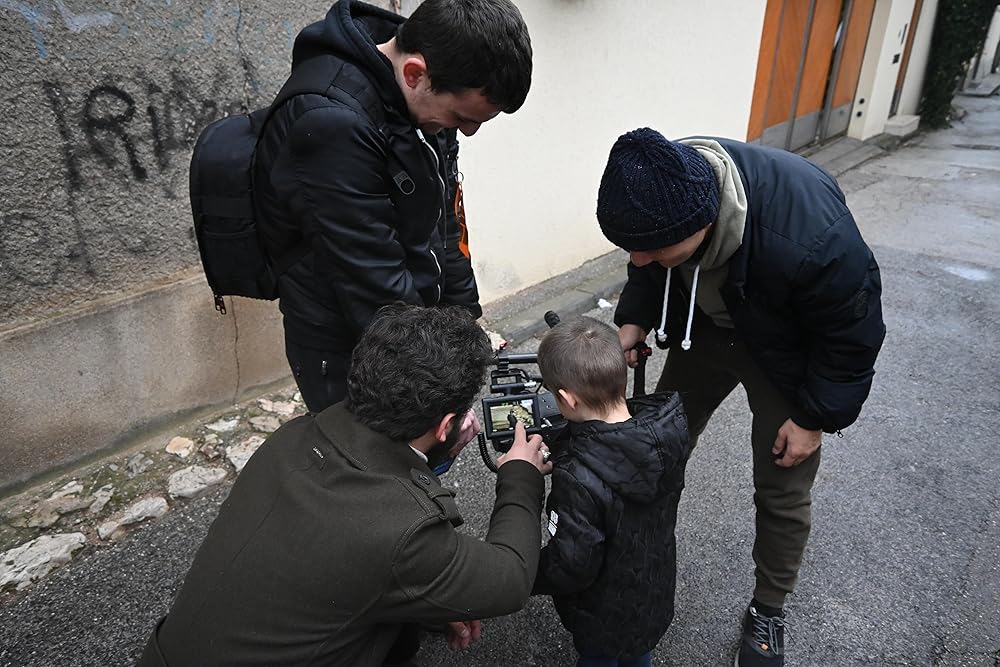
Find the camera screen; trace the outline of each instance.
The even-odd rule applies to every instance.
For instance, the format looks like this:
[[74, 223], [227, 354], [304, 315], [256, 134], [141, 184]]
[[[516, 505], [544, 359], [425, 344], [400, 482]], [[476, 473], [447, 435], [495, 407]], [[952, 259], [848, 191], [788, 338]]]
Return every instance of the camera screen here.
[[533, 399], [529, 398], [491, 405], [489, 409], [493, 431], [497, 432], [509, 430], [513, 428], [508, 416], [512, 415], [527, 428], [534, 426]]

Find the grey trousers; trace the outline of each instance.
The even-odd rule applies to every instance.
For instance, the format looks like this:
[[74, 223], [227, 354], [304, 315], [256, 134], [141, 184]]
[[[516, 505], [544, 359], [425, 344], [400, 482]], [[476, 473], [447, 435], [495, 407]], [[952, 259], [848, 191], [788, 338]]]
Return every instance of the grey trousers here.
[[733, 330], [713, 325], [706, 317], [695, 322], [692, 348], [684, 352], [679, 345], [672, 345], [661, 377], [656, 387], [657, 391], [674, 390], [680, 392], [688, 415], [690, 433], [695, 443], [715, 410], [737, 385], [743, 383], [753, 417], [751, 439], [753, 462], [754, 500], [756, 508], [756, 536], [753, 550], [756, 583], [754, 597], [765, 605], [782, 608], [786, 595], [794, 589], [811, 525], [811, 491], [820, 460], [820, 449], [796, 467], [784, 468], [776, 465], [771, 451], [779, 429], [790, 416], [788, 403], [750, 356], [744, 345], [735, 339]]

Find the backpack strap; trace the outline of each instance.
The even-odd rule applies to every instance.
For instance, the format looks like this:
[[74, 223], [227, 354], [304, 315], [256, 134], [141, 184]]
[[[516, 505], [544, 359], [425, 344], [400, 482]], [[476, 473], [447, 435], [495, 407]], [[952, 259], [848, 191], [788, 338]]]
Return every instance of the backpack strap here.
[[277, 110], [293, 97], [305, 94], [319, 94], [341, 102], [358, 112], [362, 112], [374, 119], [379, 126], [385, 124], [385, 112], [381, 99], [355, 65], [333, 55], [319, 55], [299, 63], [274, 100], [264, 121], [265, 125]]
[[[294, 97], [306, 94], [319, 94], [343, 103], [357, 112], [362, 112], [374, 119], [379, 127], [385, 125], [385, 112], [381, 99], [353, 64], [332, 55], [318, 55], [299, 63], [278, 94], [263, 118], [257, 136], [262, 137], [267, 123], [284, 104]], [[304, 234], [302, 241], [272, 262], [272, 268], [276, 277], [283, 274], [310, 252], [311, 245]], [[255, 171], [255, 167], [251, 172], [251, 178]]]

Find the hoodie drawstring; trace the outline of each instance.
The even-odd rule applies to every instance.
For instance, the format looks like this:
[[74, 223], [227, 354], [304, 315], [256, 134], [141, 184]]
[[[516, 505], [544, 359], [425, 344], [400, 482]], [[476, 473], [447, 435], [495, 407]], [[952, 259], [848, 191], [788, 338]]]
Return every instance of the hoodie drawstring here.
[[686, 351], [690, 349], [692, 344], [691, 337], [691, 333], [698, 281], [700, 270], [700, 265], [696, 265], [692, 281], [692, 285], [688, 317], [686, 326], [685, 337], [681, 345], [682, 349]]
[[[688, 317], [686, 325], [685, 337], [681, 344], [682, 349], [686, 351], [690, 349], [692, 344], [691, 335], [696, 294], [700, 269], [700, 265], [696, 265], [693, 276], [691, 294]], [[666, 342], [667, 337], [665, 329], [667, 318], [669, 289], [670, 285], [672, 270], [667, 268], [660, 325], [656, 332], [656, 339], [661, 343]]]
[[665, 343], [667, 338], [665, 329], [666, 323], [668, 303], [668, 299], [672, 270], [668, 267], [667, 269], [665, 285], [663, 296], [662, 311], [660, 325], [656, 333], [656, 339], [661, 343]]

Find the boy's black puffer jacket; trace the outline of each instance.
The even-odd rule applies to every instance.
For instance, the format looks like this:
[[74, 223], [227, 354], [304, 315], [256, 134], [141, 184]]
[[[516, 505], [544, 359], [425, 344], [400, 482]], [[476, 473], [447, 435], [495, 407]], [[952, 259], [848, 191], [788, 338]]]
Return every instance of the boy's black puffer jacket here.
[[555, 607], [580, 652], [627, 658], [641, 655], [653, 649], [672, 621], [676, 571], [676, 545], [674, 532], [678, 502], [684, 483], [684, 471], [690, 448], [686, 418], [678, 394], [658, 394], [629, 400], [632, 419], [615, 425], [597, 421], [570, 424], [568, 440], [554, 446], [552, 489], [547, 504], [551, 529], [554, 521], [556, 531], [542, 552], [534, 593], [553, 594]]

